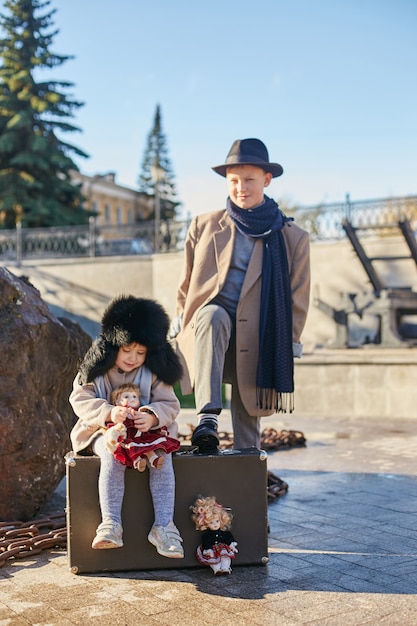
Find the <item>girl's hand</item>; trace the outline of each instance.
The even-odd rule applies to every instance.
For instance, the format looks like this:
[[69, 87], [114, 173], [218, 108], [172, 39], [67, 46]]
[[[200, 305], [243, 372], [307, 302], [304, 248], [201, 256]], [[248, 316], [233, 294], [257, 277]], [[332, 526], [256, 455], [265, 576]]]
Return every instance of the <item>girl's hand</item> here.
[[128, 408], [126, 407], [117, 405], [113, 407], [110, 413], [110, 421], [116, 424], [119, 423], [123, 423], [126, 419], [128, 416]]
[[140, 432], [148, 432], [151, 428], [156, 426], [158, 424], [158, 420], [155, 414], [151, 413], [146, 410], [139, 409], [135, 417], [133, 418], [135, 426]]

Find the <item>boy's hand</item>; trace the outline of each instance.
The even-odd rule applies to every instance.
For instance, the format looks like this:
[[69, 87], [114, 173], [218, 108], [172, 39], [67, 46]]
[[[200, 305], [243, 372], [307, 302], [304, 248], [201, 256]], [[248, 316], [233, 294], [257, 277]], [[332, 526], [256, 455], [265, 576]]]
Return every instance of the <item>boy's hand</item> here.
[[174, 317], [171, 321], [168, 333], [168, 337], [169, 339], [173, 339], [178, 335], [182, 328], [182, 315], [177, 315], [179, 316]]
[[135, 418], [133, 418], [135, 426], [140, 432], [148, 432], [151, 428], [156, 426], [158, 423], [158, 419], [154, 413], [139, 409]]

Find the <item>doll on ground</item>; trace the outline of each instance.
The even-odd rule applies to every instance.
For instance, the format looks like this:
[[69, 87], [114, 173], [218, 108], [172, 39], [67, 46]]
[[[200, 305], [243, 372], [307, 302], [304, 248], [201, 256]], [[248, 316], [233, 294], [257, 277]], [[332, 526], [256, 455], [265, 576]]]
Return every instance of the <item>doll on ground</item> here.
[[139, 471], [144, 471], [148, 465], [157, 468], [161, 468], [164, 462], [165, 453], [170, 453], [179, 449], [180, 445], [179, 441], [169, 436], [166, 428], [160, 428], [144, 432], [137, 429], [134, 422], [138, 410], [140, 406], [140, 391], [137, 385], [131, 383], [127, 383], [115, 388], [112, 393], [110, 399], [111, 404], [126, 407], [129, 415], [125, 420], [114, 425], [111, 421], [105, 435], [106, 446], [120, 462], [129, 467], [133, 467]]
[[197, 547], [196, 556], [200, 563], [211, 567], [215, 575], [227, 574], [231, 574], [231, 560], [234, 559], [237, 552], [237, 544], [230, 530], [233, 517], [232, 513], [217, 502], [215, 497], [199, 497], [191, 508], [192, 512], [192, 519], [195, 524], [196, 530], [203, 531], [202, 540], [201, 544]]

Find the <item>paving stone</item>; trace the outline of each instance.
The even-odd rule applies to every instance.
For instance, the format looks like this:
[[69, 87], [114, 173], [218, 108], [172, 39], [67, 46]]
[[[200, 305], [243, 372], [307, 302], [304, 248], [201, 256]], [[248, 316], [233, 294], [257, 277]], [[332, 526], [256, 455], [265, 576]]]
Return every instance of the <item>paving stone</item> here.
[[[267, 467], [289, 483], [289, 492], [268, 506], [270, 562], [265, 566], [234, 567], [232, 576], [216, 578], [208, 567], [160, 571], [104, 573], [75, 576], [68, 571], [66, 552], [61, 550], [45, 551], [31, 559], [10, 560], [0, 570], [0, 626], [66, 626], [105, 625], [188, 626], [206, 620], [224, 625], [335, 626], [378, 624], [389, 626], [417, 623], [417, 536], [415, 530], [417, 507], [417, 484], [414, 455], [403, 456], [406, 445], [415, 430], [415, 420], [401, 420], [401, 434], [386, 435], [395, 424], [342, 419], [295, 416], [290, 426], [306, 433], [307, 448], [269, 452]], [[183, 411], [182, 425], [193, 421], [190, 412]], [[221, 428], [229, 429], [227, 419]]]

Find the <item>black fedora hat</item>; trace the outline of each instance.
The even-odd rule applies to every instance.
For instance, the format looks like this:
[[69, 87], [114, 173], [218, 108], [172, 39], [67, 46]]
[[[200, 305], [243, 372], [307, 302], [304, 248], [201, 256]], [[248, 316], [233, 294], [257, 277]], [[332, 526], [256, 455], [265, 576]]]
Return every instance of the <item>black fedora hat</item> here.
[[267, 149], [263, 142], [258, 139], [252, 138], [239, 140], [234, 142], [226, 158], [226, 163], [222, 165], [211, 167], [214, 171], [224, 177], [226, 176], [227, 168], [234, 165], [253, 165], [261, 168], [265, 171], [271, 173], [274, 178], [283, 174], [283, 167], [277, 163], [273, 163], [269, 162], [269, 157]]

